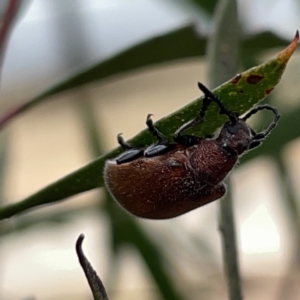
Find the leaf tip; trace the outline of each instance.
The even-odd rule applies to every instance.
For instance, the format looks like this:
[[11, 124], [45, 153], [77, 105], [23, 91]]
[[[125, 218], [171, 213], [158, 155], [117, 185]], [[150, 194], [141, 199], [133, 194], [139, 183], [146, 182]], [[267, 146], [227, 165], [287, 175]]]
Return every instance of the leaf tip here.
[[299, 41], [299, 31], [297, 30], [294, 38], [288, 46], [282, 51], [277, 55], [277, 59], [282, 61], [286, 64], [294, 52], [297, 47], [297, 45]]

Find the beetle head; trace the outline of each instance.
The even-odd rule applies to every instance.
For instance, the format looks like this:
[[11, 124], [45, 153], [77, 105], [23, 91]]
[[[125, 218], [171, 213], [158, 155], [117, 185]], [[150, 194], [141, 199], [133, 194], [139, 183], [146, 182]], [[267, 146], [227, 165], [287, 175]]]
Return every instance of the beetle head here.
[[[228, 116], [230, 120], [224, 124], [216, 141], [221, 144], [221, 147], [230, 152], [239, 155], [243, 153], [244, 151], [252, 149], [260, 145], [262, 141], [274, 128], [279, 120], [280, 116], [275, 108], [267, 104], [263, 104], [265, 105], [260, 105], [250, 110], [244, 117], [240, 118], [236, 115], [230, 112], [229, 114], [225, 112]], [[258, 112], [265, 109], [270, 111], [274, 114], [274, 118], [266, 130], [259, 133], [257, 133], [251, 128], [246, 124], [246, 120]]]
[[[223, 126], [221, 130], [219, 135], [216, 140], [220, 144], [222, 148], [230, 153], [237, 155], [241, 154], [245, 151], [256, 147], [260, 145], [262, 141], [274, 128], [276, 126], [280, 116], [278, 113], [277, 109], [267, 104], [259, 105], [253, 108], [241, 118], [239, 118], [239, 115], [229, 110], [225, 107], [220, 99], [212, 92], [201, 83], [199, 81], [198, 85], [199, 89], [203, 92], [206, 98], [214, 102], [218, 105], [220, 109], [219, 113], [224, 114], [228, 117], [230, 121], [226, 122]], [[274, 119], [269, 125], [267, 129], [259, 133], [257, 133], [244, 122], [259, 111], [266, 109], [270, 111], [274, 114]]]
[[220, 145], [223, 148], [234, 154], [241, 155], [244, 151], [248, 150], [253, 138], [250, 127], [246, 124], [244, 120], [240, 119], [237, 119], [236, 122], [229, 121], [224, 124], [216, 140]]

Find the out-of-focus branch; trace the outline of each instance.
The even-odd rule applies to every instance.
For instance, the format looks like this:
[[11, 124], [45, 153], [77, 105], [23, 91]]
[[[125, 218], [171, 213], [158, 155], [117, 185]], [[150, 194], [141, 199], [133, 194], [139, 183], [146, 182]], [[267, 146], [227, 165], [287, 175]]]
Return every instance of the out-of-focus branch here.
[[[239, 58], [239, 26], [237, 4], [235, 0], [220, 0], [217, 5], [214, 17], [215, 21], [215, 26], [213, 34], [208, 45], [209, 75], [210, 87], [218, 86], [218, 85], [236, 74]], [[234, 216], [232, 200], [229, 183], [227, 195], [220, 201], [220, 230], [222, 243], [222, 247], [224, 268], [228, 286], [228, 298], [231, 300], [242, 300], [242, 293], [239, 270], [238, 255], [235, 232]]]
[[5, 50], [8, 37], [10, 32], [17, 12], [20, 5], [21, 0], [8, 0], [7, 3], [4, 13], [2, 16], [1, 20], [0, 31], [0, 68], [2, 71], [2, 64]]

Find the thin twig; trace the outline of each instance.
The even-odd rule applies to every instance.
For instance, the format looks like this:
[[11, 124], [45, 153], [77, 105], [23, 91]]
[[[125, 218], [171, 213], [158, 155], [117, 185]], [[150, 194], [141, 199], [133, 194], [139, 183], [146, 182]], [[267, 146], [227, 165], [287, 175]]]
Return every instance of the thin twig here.
[[82, 244], [84, 237], [82, 233], [77, 240], [76, 245], [76, 250], [78, 257], [80, 263], [83, 269], [93, 294], [94, 299], [97, 300], [108, 300], [108, 297], [103, 284], [101, 280], [97, 274], [94, 270], [92, 266], [87, 259], [83, 252], [82, 248]]
[[[235, 0], [220, 0], [216, 8], [215, 17], [215, 28], [208, 47], [209, 71], [209, 79], [211, 87], [217, 86], [237, 73], [239, 46], [239, 25], [237, 8], [237, 4]], [[220, 202], [220, 229], [222, 242], [223, 258], [225, 273], [228, 285], [228, 298], [231, 300], [242, 300], [242, 295], [241, 282], [239, 273], [238, 252], [236, 242], [233, 207], [231, 194], [229, 189], [226, 196]]]
[[221, 233], [222, 243], [222, 249], [224, 265], [226, 276], [228, 284], [228, 291], [229, 299], [234, 300], [238, 300], [242, 299], [242, 294], [240, 276], [239, 271], [238, 252], [236, 244], [235, 227], [233, 208], [232, 200], [232, 196], [229, 188], [227, 193], [225, 197], [220, 201], [220, 221], [219, 228]]

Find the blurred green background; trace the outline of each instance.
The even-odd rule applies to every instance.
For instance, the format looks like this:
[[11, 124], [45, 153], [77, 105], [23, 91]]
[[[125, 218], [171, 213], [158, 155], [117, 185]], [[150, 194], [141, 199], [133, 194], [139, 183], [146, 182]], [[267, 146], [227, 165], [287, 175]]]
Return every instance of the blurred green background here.
[[[75, 85], [88, 84], [51, 97], [14, 119], [1, 134], [1, 203], [6, 204], [18, 201], [88, 163], [95, 157], [117, 146], [116, 135], [122, 131], [125, 138], [130, 138], [143, 129], [146, 115], [151, 112], [157, 120], [200, 96], [195, 82], [207, 82], [207, 68], [206, 49], [208, 36], [213, 30], [213, 12], [217, 1], [91, 1], [58, 1], [45, 0], [29, 2], [16, 24], [7, 48], [2, 76], [2, 114], [52, 86], [92, 66], [100, 66], [92, 75], [81, 76]], [[220, 236], [218, 229], [218, 205], [214, 203], [172, 220], [154, 221], [131, 218], [102, 189], [84, 193], [61, 203], [41, 208], [0, 222], [0, 299], [24, 299], [33, 296], [37, 299], [86, 299], [91, 296], [88, 286], [78, 263], [74, 247], [78, 234], [85, 233], [84, 250], [103, 281], [111, 299], [227, 299], [226, 284], [223, 272]], [[289, 64], [280, 84], [265, 101], [276, 106], [283, 116], [278, 127], [263, 146], [244, 156], [240, 164], [231, 174], [236, 226], [244, 297], [251, 299], [299, 299], [300, 241], [299, 193], [300, 147], [298, 138], [300, 134], [299, 122], [300, 110], [298, 103], [299, 53], [295, 52]], [[267, 60], [287, 45], [300, 27], [298, 1], [273, 1], [271, 7], [269, 1], [239, 1], [241, 30], [241, 54], [238, 59], [241, 71]], [[269, 116], [257, 115], [251, 124], [259, 130], [269, 123]]]

